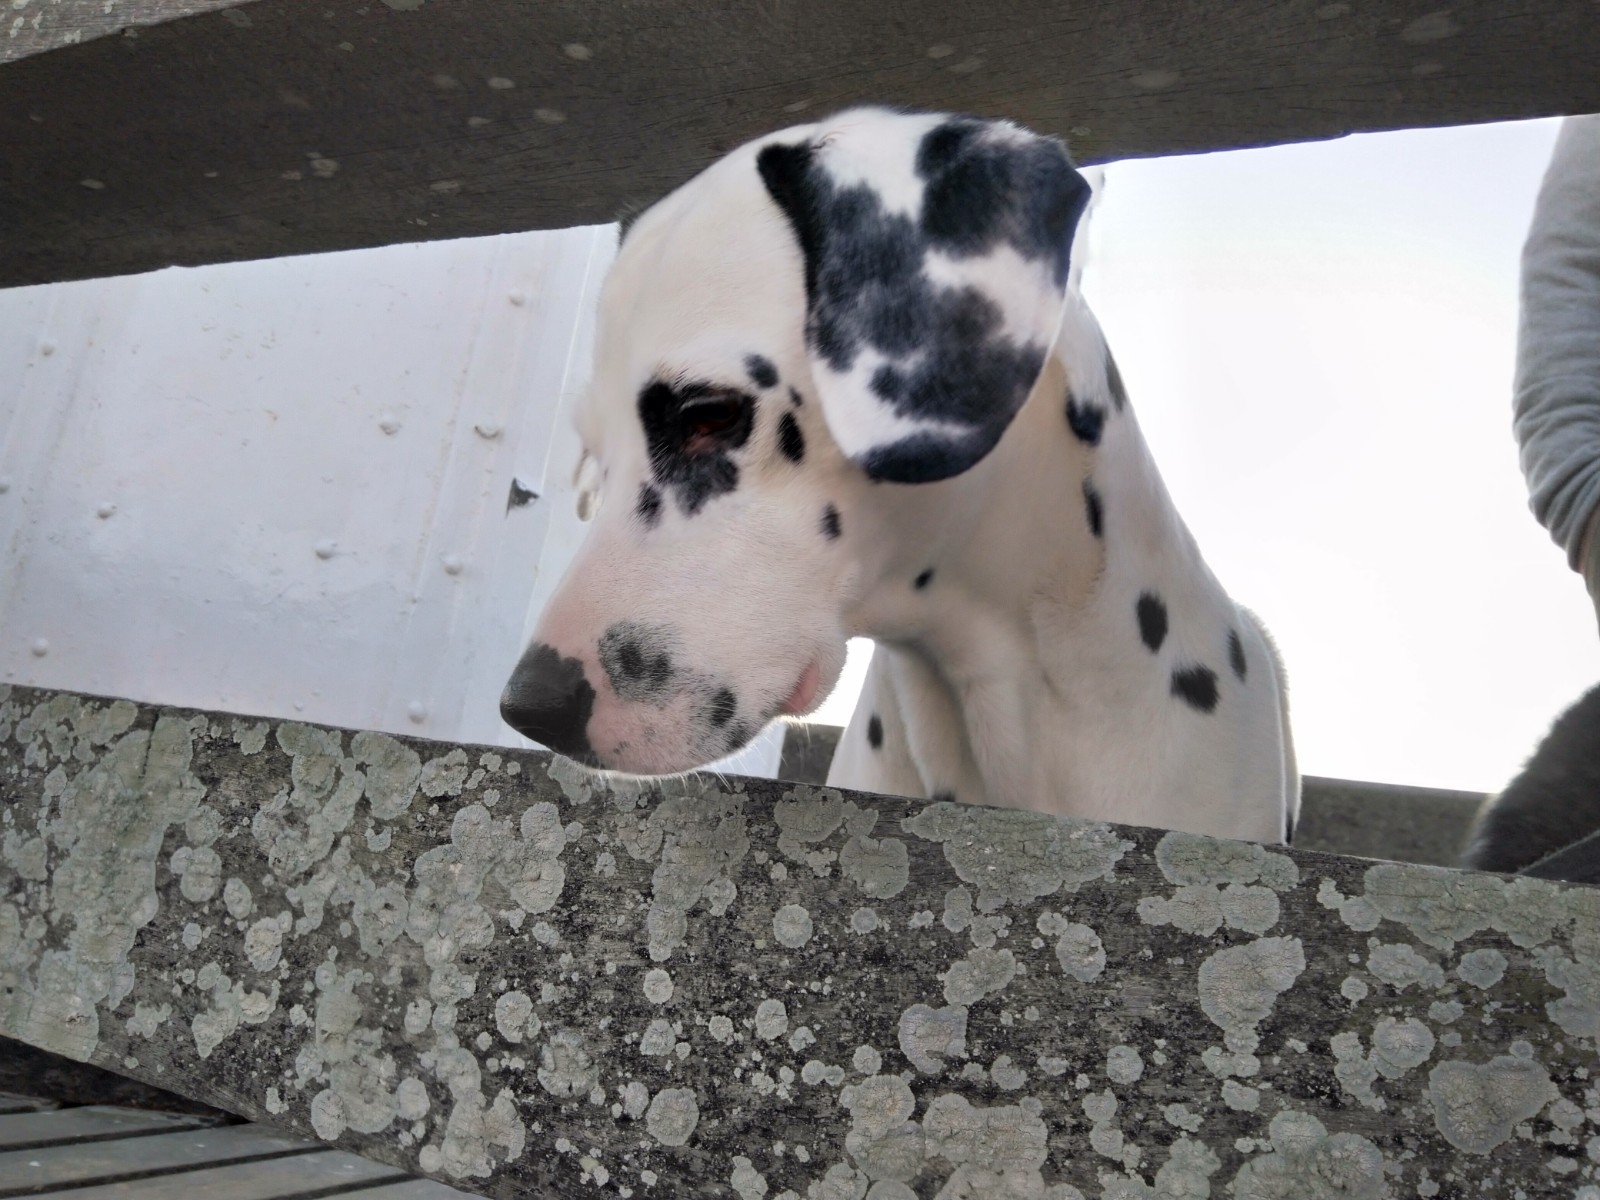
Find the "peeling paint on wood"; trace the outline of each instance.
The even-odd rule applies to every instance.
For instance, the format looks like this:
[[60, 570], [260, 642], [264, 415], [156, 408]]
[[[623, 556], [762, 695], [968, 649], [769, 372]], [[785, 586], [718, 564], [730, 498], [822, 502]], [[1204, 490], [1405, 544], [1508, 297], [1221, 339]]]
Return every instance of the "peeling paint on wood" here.
[[489, 1195], [731, 1196], [780, 1200], [1294, 1198], [1599, 1196], [1600, 891], [1035, 816], [752, 780], [601, 781], [546, 755], [465, 747], [0, 687], [0, 1032]]

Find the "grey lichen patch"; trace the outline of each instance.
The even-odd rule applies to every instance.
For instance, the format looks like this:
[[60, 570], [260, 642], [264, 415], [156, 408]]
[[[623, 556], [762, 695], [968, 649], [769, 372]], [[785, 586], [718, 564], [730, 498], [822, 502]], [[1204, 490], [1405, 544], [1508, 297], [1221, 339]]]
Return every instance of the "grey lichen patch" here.
[[815, 847], [830, 838], [845, 821], [845, 802], [838, 790], [800, 785], [787, 792], [774, 808], [773, 817], [779, 831], [777, 849], [793, 861], [810, 867], [819, 876], [826, 875], [836, 857], [835, 852]]
[[653, 874], [651, 904], [646, 917], [650, 959], [658, 963], [668, 960], [687, 934], [689, 913], [702, 903], [714, 916], [726, 911], [737, 892], [730, 873], [743, 861], [750, 847], [743, 795], [718, 791], [701, 779], [676, 781], [683, 793], [667, 796], [652, 811], [646, 823], [643, 840], [627, 845], [631, 856], [653, 857], [652, 849], [659, 847], [659, 862]]
[[921, 1124], [929, 1159], [943, 1159], [954, 1167], [943, 1191], [950, 1196], [995, 1197], [1046, 1193], [1041, 1171], [1047, 1156], [1047, 1128], [1038, 1114], [1022, 1106], [976, 1107], [962, 1096], [948, 1094], [938, 1096], [930, 1103]]
[[1142, 1077], [1145, 1068], [1142, 1057], [1136, 1048], [1128, 1045], [1120, 1044], [1111, 1048], [1107, 1055], [1106, 1066], [1106, 1074], [1115, 1083], [1126, 1085], [1134, 1084]]
[[902, 1052], [917, 1070], [926, 1074], [939, 1074], [945, 1069], [947, 1059], [966, 1057], [967, 1008], [956, 1006], [935, 1009], [920, 1003], [908, 1007], [901, 1015], [898, 1026], [898, 1043]]
[[1203, 962], [1199, 971], [1199, 991], [1202, 1009], [1223, 1031], [1249, 1030], [1270, 1013], [1279, 995], [1290, 988], [1307, 966], [1300, 938], [1272, 937], [1218, 950]]
[[131, 705], [105, 707], [59, 696], [36, 707], [19, 721], [14, 735], [27, 747], [24, 758], [42, 768], [62, 759], [51, 839], [67, 853], [52, 866], [48, 904], [58, 924], [70, 927], [63, 948], [43, 951], [32, 981], [13, 970], [0, 994], [0, 1026], [27, 1042], [82, 1061], [93, 1053], [99, 1041], [99, 1004], [117, 1005], [134, 984], [134, 971], [128, 958], [140, 930], [157, 915], [157, 862], [167, 827], [188, 821], [205, 791], [191, 773], [195, 732], [189, 720], [162, 716], [151, 731], [112, 732], [132, 724]]
[[1036, 920], [1036, 927], [1042, 935], [1056, 937], [1055, 951], [1060, 967], [1067, 975], [1084, 983], [1093, 982], [1104, 971], [1107, 961], [1106, 952], [1099, 936], [1093, 929], [1080, 923], [1068, 921], [1059, 914], [1047, 910]]
[[1371, 974], [1397, 990], [1402, 990], [1414, 986], [1437, 988], [1444, 983], [1444, 971], [1435, 963], [1424, 957], [1407, 944], [1385, 944], [1372, 941], [1366, 967]]
[[870, 1180], [912, 1180], [923, 1170], [926, 1154], [923, 1130], [911, 1118], [915, 1110], [915, 1099], [909, 1085], [899, 1077], [878, 1075], [846, 1088], [840, 1094], [840, 1105], [851, 1113], [851, 1126], [845, 1137], [845, 1148], [858, 1169]]
[[422, 782], [423, 768], [419, 755], [396, 739], [384, 734], [363, 731], [353, 735], [351, 749], [353, 760], [365, 769], [365, 792], [372, 815], [376, 818], [387, 820], [397, 818], [411, 806]]
[[1573, 959], [1552, 946], [1538, 952], [1535, 957], [1552, 986], [1562, 989], [1565, 995], [1545, 1006], [1550, 1019], [1571, 1036], [1590, 1038], [1600, 1037], [1600, 960], [1585, 956]]
[[1345, 925], [1354, 931], [1365, 932], [1376, 929], [1382, 920], [1382, 916], [1376, 907], [1363, 897], [1345, 897], [1333, 879], [1322, 878], [1316, 898], [1323, 907], [1337, 911]]
[[1154, 849], [1157, 865], [1168, 882], [1181, 887], [1243, 885], [1259, 881], [1277, 893], [1298, 884], [1299, 872], [1292, 859], [1253, 843], [1222, 840], [1174, 831], [1163, 835]]
[[929, 805], [901, 822], [906, 832], [942, 844], [947, 862], [963, 882], [977, 887], [979, 909], [988, 912], [1007, 903], [1024, 904], [1066, 888], [1070, 891], [1107, 876], [1134, 845], [1110, 826], [1088, 822], [1065, 822], [1035, 813], [941, 802]]
[[757, 1037], [770, 1041], [782, 1036], [788, 1029], [788, 1018], [786, 1007], [782, 1001], [770, 998], [762, 1001], [757, 1007], [754, 1019], [754, 1027]]
[[1492, 989], [1504, 976], [1508, 964], [1504, 954], [1493, 948], [1485, 948], [1468, 952], [1461, 957], [1456, 968], [1456, 973], [1463, 981], [1481, 989]]
[[734, 1166], [730, 1179], [730, 1185], [741, 1200], [759, 1200], [767, 1194], [768, 1186], [764, 1177], [755, 1169], [751, 1159], [741, 1155], [734, 1158]]
[[773, 934], [780, 945], [792, 949], [803, 947], [813, 937], [813, 923], [809, 911], [802, 906], [790, 904], [779, 908], [773, 918]]
[[874, 838], [869, 836], [879, 816], [875, 811], [862, 809], [848, 803], [845, 807], [845, 820], [851, 835], [839, 854], [839, 865], [844, 876], [856, 885], [865, 896], [874, 899], [889, 899], [904, 891], [909, 881], [909, 858], [906, 844], [898, 838]]
[[1456, 1148], [1474, 1154], [1486, 1154], [1509, 1139], [1516, 1124], [1531, 1118], [1558, 1095], [1547, 1070], [1532, 1059], [1502, 1054], [1480, 1065], [1455, 1060], [1440, 1063], [1429, 1072], [1427, 1094], [1439, 1132]]
[[498, 997], [495, 1003], [494, 1016], [497, 1029], [503, 1039], [512, 1044], [521, 1043], [528, 1029], [529, 1019], [533, 1013], [532, 1000], [521, 990], [510, 990]]
[[694, 1133], [700, 1118], [699, 1108], [694, 1091], [687, 1088], [667, 1088], [657, 1093], [651, 1101], [645, 1116], [646, 1127], [651, 1136], [663, 1145], [672, 1147], [685, 1145]]
[[1369, 868], [1364, 875], [1365, 897], [1384, 918], [1404, 924], [1424, 944], [1445, 950], [1485, 929], [1505, 933], [1516, 946], [1533, 947], [1548, 940], [1555, 929], [1566, 922], [1570, 916], [1560, 888], [1540, 880], [1523, 877], [1506, 882], [1494, 876], [1384, 863]]
[[1387, 1079], [1394, 1080], [1427, 1061], [1435, 1047], [1436, 1037], [1424, 1023], [1412, 1017], [1401, 1019], [1386, 1015], [1377, 1022], [1372, 1035], [1372, 1060], [1379, 1073]]
[[1010, 949], [988, 950], [974, 948], [962, 959], [952, 964], [944, 976], [944, 996], [949, 1005], [960, 1007], [971, 1005], [1004, 989], [1016, 975], [1018, 967], [1014, 954]]
[[559, 1099], [567, 1099], [587, 1095], [598, 1081], [599, 1071], [580, 1032], [572, 1029], [559, 1029], [552, 1033], [541, 1049], [537, 1076], [540, 1086], [549, 1094]]
[[1362, 1136], [1351, 1133], [1328, 1134], [1322, 1122], [1312, 1115], [1286, 1110], [1274, 1116], [1269, 1126], [1271, 1151], [1244, 1162], [1232, 1181], [1231, 1194], [1238, 1200], [1384, 1200], [1391, 1195], [1385, 1177], [1385, 1158], [1377, 1146]]
[[418, 781], [418, 785], [423, 795], [435, 799], [447, 796], [459, 795], [466, 780], [471, 765], [464, 750], [456, 748], [422, 765]]

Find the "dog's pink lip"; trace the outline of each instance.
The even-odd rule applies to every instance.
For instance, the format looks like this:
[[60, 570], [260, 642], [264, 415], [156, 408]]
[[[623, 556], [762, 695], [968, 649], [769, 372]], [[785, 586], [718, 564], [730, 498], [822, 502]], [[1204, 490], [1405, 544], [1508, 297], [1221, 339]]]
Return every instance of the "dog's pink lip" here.
[[800, 715], [807, 711], [814, 701], [822, 683], [822, 674], [820, 664], [814, 659], [802, 672], [794, 688], [781, 707], [781, 712], [785, 715]]

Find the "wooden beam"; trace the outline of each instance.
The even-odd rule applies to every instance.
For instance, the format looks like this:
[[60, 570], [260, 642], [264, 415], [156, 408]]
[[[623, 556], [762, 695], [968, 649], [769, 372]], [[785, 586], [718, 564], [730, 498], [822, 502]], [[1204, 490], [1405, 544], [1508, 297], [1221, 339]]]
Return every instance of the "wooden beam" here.
[[734, 1196], [751, 1199], [1315, 1197], [1514, 1197], [1592, 1192], [1599, 1132], [1600, 891], [961, 806], [742, 779], [606, 784], [551, 758], [0, 686], [0, 1032], [489, 1196]]
[[1109, 0], [1069, 5], [1036, 0], [929, 0], [625, 3], [620, 0], [262, 0], [183, 17], [196, 4], [143, 0], [139, 12], [168, 11], [178, 18], [111, 37], [99, 2], [60, 6], [49, 46], [69, 37], [68, 14], [83, 13], [85, 40], [0, 65], [0, 287], [194, 264], [611, 221], [623, 208], [651, 201], [745, 138], [858, 102], [884, 102], [1003, 115], [1066, 137], [1084, 161], [1262, 145], [1382, 129], [1500, 120], [1599, 109], [1600, 7], [1557, 0], [1462, 0], [1445, 9], [1271, 0], [1200, 6], [1184, 0]]

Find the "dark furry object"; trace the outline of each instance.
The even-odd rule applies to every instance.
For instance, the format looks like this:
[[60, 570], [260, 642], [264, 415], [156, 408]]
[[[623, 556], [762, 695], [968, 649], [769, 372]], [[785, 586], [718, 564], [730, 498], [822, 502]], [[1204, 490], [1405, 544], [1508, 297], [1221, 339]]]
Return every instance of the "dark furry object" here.
[[1600, 881], [1600, 688], [1592, 688], [1558, 718], [1517, 777], [1497, 796], [1489, 798], [1475, 822], [1461, 863], [1468, 868], [1585, 882]]

